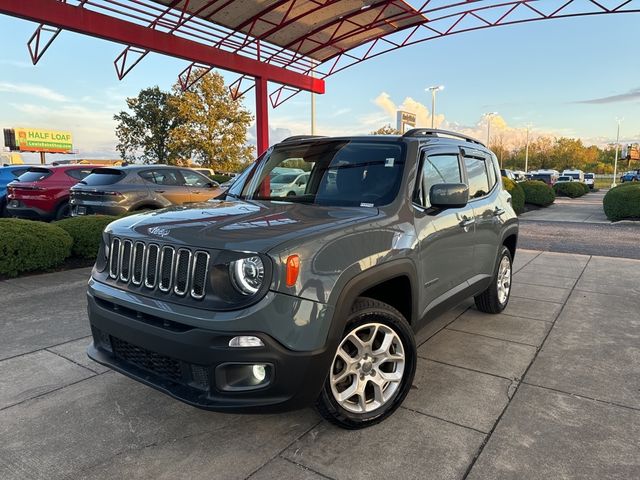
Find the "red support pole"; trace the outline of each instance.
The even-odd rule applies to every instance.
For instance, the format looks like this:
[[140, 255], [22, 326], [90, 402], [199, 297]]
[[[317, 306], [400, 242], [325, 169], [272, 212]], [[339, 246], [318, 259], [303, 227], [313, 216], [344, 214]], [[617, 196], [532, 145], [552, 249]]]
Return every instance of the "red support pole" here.
[[256, 124], [257, 152], [258, 156], [265, 152], [269, 146], [268, 104], [268, 99], [267, 80], [262, 77], [255, 77], [256, 99]]
[[[256, 115], [256, 127], [257, 149], [258, 157], [264, 153], [269, 147], [268, 103], [267, 79], [263, 77], [255, 77]], [[270, 197], [270, 177], [266, 176], [261, 183], [259, 189], [259, 193], [262, 198], [266, 198]]]

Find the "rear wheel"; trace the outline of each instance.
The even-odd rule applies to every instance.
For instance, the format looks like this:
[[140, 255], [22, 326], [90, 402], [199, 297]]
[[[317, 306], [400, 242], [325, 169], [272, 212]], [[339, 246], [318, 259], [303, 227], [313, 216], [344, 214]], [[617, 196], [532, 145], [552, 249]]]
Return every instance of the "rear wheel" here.
[[367, 298], [360, 298], [355, 303], [347, 323], [347, 327], [335, 354], [328, 377], [316, 404], [319, 413], [327, 420], [343, 428], [350, 429], [359, 429], [379, 423], [394, 412], [400, 405], [406, 396], [412, 384], [416, 366], [416, 348], [412, 330], [402, 314], [392, 307], [382, 302]]
[[71, 210], [70, 206], [68, 202], [66, 202], [58, 206], [58, 207], [55, 214], [55, 220], [59, 220], [70, 217], [71, 215]]
[[491, 283], [487, 289], [474, 298], [477, 309], [483, 312], [496, 314], [502, 312], [507, 306], [510, 296], [512, 280], [512, 257], [510, 251], [504, 246], [502, 246], [496, 270]]

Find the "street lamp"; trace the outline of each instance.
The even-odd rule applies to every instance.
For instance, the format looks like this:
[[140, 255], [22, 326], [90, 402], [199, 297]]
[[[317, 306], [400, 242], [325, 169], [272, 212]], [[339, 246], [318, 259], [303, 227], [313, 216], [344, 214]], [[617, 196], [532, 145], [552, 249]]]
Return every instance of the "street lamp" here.
[[442, 85], [438, 85], [440, 86], [433, 86], [429, 87], [424, 91], [430, 91], [432, 96], [431, 124], [431, 128], [433, 129], [435, 124], [435, 115], [436, 97], [436, 93], [439, 91], [444, 90], [444, 86]]
[[612, 183], [611, 188], [614, 188], [616, 185], [617, 171], [617, 167], [619, 151], [620, 126], [623, 119], [618, 118], [616, 119], [617, 123], [617, 131], [615, 149], [614, 172], [614, 174]]
[[485, 114], [485, 116], [487, 119], [487, 148], [489, 148], [490, 136], [491, 122], [491, 118], [499, 114], [497, 113], [499, 112], [490, 112]]
[[529, 155], [530, 137], [530, 133], [531, 125], [527, 125], [526, 134], [526, 139], [525, 160], [525, 173], [528, 173], [528, 165]]

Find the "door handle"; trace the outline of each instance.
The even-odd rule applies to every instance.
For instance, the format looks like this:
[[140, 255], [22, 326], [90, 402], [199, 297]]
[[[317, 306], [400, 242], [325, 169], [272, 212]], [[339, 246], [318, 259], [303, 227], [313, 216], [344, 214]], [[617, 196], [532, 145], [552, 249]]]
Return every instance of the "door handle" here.
[[493, 210], [493, 215], [497, 217], [498, 217], [506, 213], [507, 212], [503, 209], [499, 207], [496, 207], [494, 211]]
[[459, 224], [459, 226], [465, 229], [475, 224], [475, 218], [470, 218], [466, 216], [464, 216], [462, 220]]
[[165, 190], [153, 190], [157, 193], [165, 193]]
[[191, 193], [195, 194], [199, 194], [202, 192], [198, 191], [194, 191]]

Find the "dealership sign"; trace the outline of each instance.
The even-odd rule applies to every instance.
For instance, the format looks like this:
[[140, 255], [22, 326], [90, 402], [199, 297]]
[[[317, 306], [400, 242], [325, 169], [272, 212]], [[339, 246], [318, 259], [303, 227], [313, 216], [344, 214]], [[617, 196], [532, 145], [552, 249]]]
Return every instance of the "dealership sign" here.
[[71, 153], [73, 149], [72, 136], [70, 132], [41, 129], [14, 128], [16, 129], [4, 129], [5, 144], [11, 151], [36, 152], [67, 153]]

